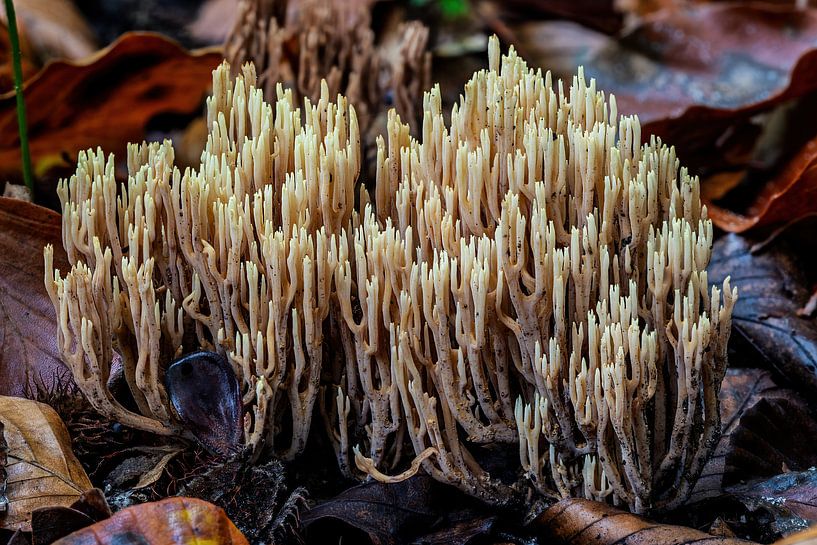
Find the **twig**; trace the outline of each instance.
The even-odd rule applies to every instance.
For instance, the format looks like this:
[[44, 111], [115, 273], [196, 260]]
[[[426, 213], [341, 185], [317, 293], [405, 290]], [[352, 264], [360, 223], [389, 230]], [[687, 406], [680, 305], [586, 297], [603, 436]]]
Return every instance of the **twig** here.
[[20, 45], [13, 0], [5, 0], [5, 4], [8, 23], [8, 30], [12, 53], [12, 57], [14, 84], [18, 122], [18, 128], [20, 139], [22, 166], [24, 180], [33, 200], [35, 192], [31, 170], [31, 164], [27, 131], [26, 108], [23, 93], [23, 82]]

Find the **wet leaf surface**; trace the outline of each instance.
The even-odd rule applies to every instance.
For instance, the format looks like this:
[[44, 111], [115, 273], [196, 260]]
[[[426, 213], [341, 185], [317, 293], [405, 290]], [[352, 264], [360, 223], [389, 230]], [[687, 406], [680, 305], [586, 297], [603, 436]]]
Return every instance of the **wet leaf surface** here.
[[0, 517], [0, 525], [6, 529], [27, 531], [31, 529], [31, 514], [34, 509], [53, 506], [69, 506], [92, 486], [87, 476], [72, 451], [70, 438], [64, 425], [55, 411], [47, 405], [22, 398], [0, 396], [0, 418], [4, 425], [4, 434], [9, 446], [7, 471], [9, 508], [5, 516]]
[[741, 539], [713, 536], [692, 528], [656, 523], [635, 515], [614, 508], [606, 504], [582, 499], [565, 499], [546, 510], [532, 524], [543, 543], [565, 545], [676, 545], [704, 543], [708, 545], [735, 545], [752, 543]]
[[733, 286], [738, 286], [739, 298], [733, 310], [732, 342], [742, 342], [762, 358], [758, 365], [774, 371], [779, 379], [810, 395], [817, 393], [817, 330], [814, 319], [797, 316], [797, 311], [809, 300], [808, 283], [795, 252], [782, 240], [753, 253], [752, 241], [731, 233], [715, 242], [709, 269], [709, 281], [718, 285], [726, 276], [731, 276]]
[[165, 379], [168, 395], [173, 406], [183, 425], [208, 449], [222, 456], [226, 456], [237, 451], [243, 437], [242, 414], [242, 403], [239, 384], [234, 372], [224, 357], [212, 352], [199, 351], [182, 357], [174, 361], [167, 370]]
[[52, 388], [56, 382], [70, 380], [68, 370], [61, 361], [56, 338], [56, 314], [44, 286], [43, 246], [53, 244], [55, 248], [55, 267], [65, 271], [69, 268], [61, 243], [61, 221], [59, 215], [45, 208], [17, 200], [0, 198], [0, 395], [24, 395], [39, 384], [46, 389]]
[[[144, 140], [149, 122], [159, 116], [187, 115], [197, 112], [211, 83], [211, 72], [221, 60], [221, 54], [214, 51], [187, 52], [174, 42], [158, 35], [133, 33], [125, 35], [112, 45], [80, 63], [60, 61], [49, 64], [26, 84], [25, 92], [28, 111], [30, 148], [35, 173], [47, 172], [73, 161], [80, 150], [99, 146], [124, 158], [126, 143]], [[0, 178], [18, 179], [20, 175], [20, 157], [14, 94], [0, 95]]]

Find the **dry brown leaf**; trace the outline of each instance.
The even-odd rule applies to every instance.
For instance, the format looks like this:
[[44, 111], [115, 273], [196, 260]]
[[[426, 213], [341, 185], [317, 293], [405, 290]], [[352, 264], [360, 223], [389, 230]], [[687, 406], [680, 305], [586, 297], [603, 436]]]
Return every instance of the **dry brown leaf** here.
[[[21, 33], [25, 35], [36, 55], [42, 61], [60, 58], [77, 60], [92, 54], [98, 47], [92, 30], [82, 15], [71, 0], [15, 0], [14, 4], [18, 24]], [[4, 5], [0, 5], [0, 19], [5, 24], [7, 19]]]
[[754, 114], [817, 90], [817, 9], [799, 10], [790, 5], [778, 5], [762, 2], [690, 3], [682, 9], [664, 9], [645, 18], [620, 37], [611, 37], [568, 22], [526, 22], [514, 28], [521, 48], [532, 63], [569, 78], [583, 64], [587, 76], [596, 78], [598, 87], [616, 96], [619, 113], [639, 115], [643, 134], [656, 134], [675, 146], [685, 165], [693, 169], [711, 169], [731, 163], [732, 145], [744, 151], [751, 142], [742, 141], [745, 130], [734, 132], [736, 126], [743, 126]]
[[614, 508], [606, 504], [588, 500], [571, 498], [560, 501], [541, 514], [533, 523], [533, 528], [547, 544], [584, 545], [681, 545], [696, 543], [706, 543], [706, 545], [746, 545], [752, 542], [739, 539], [716, 537], [691, 528], [655, 523], [635, 515]]
[[19, 200], [0, 197], [0, 395], [24, 395], [38, 384], [49, 390], [58, 380], [67, 380], [70, 375], [61, 360], [56, 338], [56, 318], [53, 306], [45, 290], [44, 279], [43, 247], [47, 244], [55, 245], [55, 266], [65, 271], [69, 267], [61, 242], [61, 222], [59, 214], [45, 208]]
[[727, 231], [742, 232], [752, 228], [780, 224], [799, 219], [817, 212], [817, 138], [806, 144], [800, 151], [786, 166], [781, 173], [768, 182], [745, 213], [739, 214], [708, 201], [707, 205], [711, 217], [717, 226]]
[[37, 508], [51, 506], [69, 506], [92, 486], [85, 472], [71, 450], [71, 441], [65, 426], [55, 411], [47, 405], [23, 398], [0, 396], [0, 416], [5, 428], [4, 434], [9, 446], [7, 472], [9, 509], [5, 516], [0, 516], [0, 528], [30, 531], [31, 511]]
[[[212, 49], [189, 52], [173, 41], [155, 34], [143, 33], [129, 33], [81, 63], [58, 61], [49, 64], [26, 84], [25, 92], [28, 109], [29, 133], [32, 162], [36, 171], [54, 163], [65, 163], [65, 157], [75, 158], [80, 150], [98, 146], [123, 158], [127, 143], [141, 141], [146, 137], [145, 128], [149, 121], [159, 115], [190, 114], [200, 109], [211, 83], [213, 70], [221, 60], [221, 54]], [[14, 93], [0, 95], [0, 178], [19, 179], [20, 157]]]

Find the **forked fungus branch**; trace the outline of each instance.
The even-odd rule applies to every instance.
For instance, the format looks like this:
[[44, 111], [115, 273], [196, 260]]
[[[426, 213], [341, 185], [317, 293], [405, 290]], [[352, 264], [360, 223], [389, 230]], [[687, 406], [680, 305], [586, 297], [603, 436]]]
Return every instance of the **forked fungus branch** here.
[[[52, 268], [52, 248], [46, 248], [46, 283], [59, 317], [59, 343], [78, 384], [99, 411], [130, 426], [165, 434], [182, 434], [162, 385], [163, 370], [174, 357], [201, 347], [227, 356], [243, 386], [246, 444], [257, 452], [266, 447], [289, 459], [304, 449], [314, 413], [319, 412], [345, 474], [397, 481], [421, 470], [492, 503], [516, 502], [530, 486], [546, 496], [582, 496], [622, 504], [637, 512], [674, 508], [687, 497], [719, 434], [718, 392], [724, 373], [735, 288], [709, 286], [706, 272], [714, 232], [699, 198], [699, 181], [680, 168], [673, 150], [654, 138], [643, 144], [637, 117], [618, 117], [615, 104], [578, 73], [569, 87], [529, 68], [512, 50], [501, 58], [497, 39], [490, 40], [489, 69], [474, 74], [446, 124], [438, 87], [426, 93], [419, 140], [392, 110], [386, 135], [378, 139], [376, 186], [372, 196], [359, 184], [361, 138], [355, 109], [339, 94], [333, 103], [325, 83], [317, 99], [296, 107], [292, 92], [277, 86], [272, 103], [265, 103], [250, 64], [232, 81], [227, 63], [215, 70], [213, 96], [208, 102], [209, 136], [199, 169], [178, 171], [169, 142], [130, 147], [127, 183], [114, 180], [113, 159], [100, 151], [81, 154], [76, 175], [60, 185], [64, 244], [73, 267], [64, 276]], [[501, 445], [519, 452], [519, 480], [505, 483], [482, 467], [486, 452]], [[107, 389], [114, 352], [118, 353], [139, 411], [126, 410]]]

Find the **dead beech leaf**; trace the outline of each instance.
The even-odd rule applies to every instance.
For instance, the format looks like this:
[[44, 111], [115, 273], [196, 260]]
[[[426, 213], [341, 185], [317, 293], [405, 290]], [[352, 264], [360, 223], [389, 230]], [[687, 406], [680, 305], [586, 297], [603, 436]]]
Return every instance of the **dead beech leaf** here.
[[35, 508], [51, 506], [69, 506], [92, 486], [81, 465], [72, 452], [70, 438], [63, 423], [55, 411], [47, 405], [23, 398], [0, 396], [0, 416], [5, 428], [4, 434], [9, 446], [7, 471], [9, 508], [5, 517], [0, 516], [0, 527], [12, 530], [21, 529], [27, 531], [31, 529], [31, 513]]
[[647, 16], [621, 37], [615, 38], [566, 22], [528, 22], [515, 29], [523, 49], [532, 63], [569, 78], [583, 64], [586, 76], [596, 78], [598, 87], [616, 95], [619, 113], [639, 115], [645, 135], [654, 134], [675, 145], [686, 166], [711, 168], [724, 160], [720, 145], [736, 124], [785, 100], [805, 95], [817, 88], [817, 9], [756, 2], [752, 3], [688, 3], [681, 9], [665, 9]]
[[69, 267], [61, 242], [61, 222], [59, 214], [31, 203], [0, 197], [0, 395], [24, 395], [36, 385], [51, 389], [56, 382], [70, 380], [70, 375], [61, 360], [57, 344], [55, 312], [44, 286], [44, 266], [41, 249], [47, 244], [54, 244], [56, 267], [66, 271]]
[[193, 498], [172, 497], [159, 501], [129, 507], [118, 512], [109, 518], [72, 533], [56, 541], [51, 545], [101, 545], [111, 543], [137, 543], [147, 545], [183, 545], [191, 543], [206, 543], [210, 545], [248, 545], [248, 541], [227, 517], [222, 509], [205, 501]]
[[[63, 162], [65, 156], [75, 158], [80, 150], [100, 146], [107, 151], [124, 157], [127, 143], [144, 140], [147, 122], [161, 114], [190, 114], [200, 108], [211, 82], [212, 71], [221, 60], [221, 54], [212, 49], [189, 52], [169, 39], [151, 33], [127, 33], [111, 45], [82, 62], [57, 61], [49, 64], [26, 84], [25, 93], [28, 110], [30, 149], [35, 171], [49, 164]], [[20, 178], [20, 157], [14, 94], [8, 93], [0, 96], [0, 178]]]
[[713, 222], [722, 229], [734, 232], [742, 232], [754, 227], [759, 227], [792, 221], [817, 212], [817, 138], [807, 143], [779, 174], [766, 184], [753, 203], [744, 214], [739, 214], [709, 202], [707, 204]]
[[729, 234], [715, 242], [708, 272], [710, 282], [717, 284], [729, 274], [733, 285], [738, 287], [741, 295], [734, 308], [730, 343], [741, 341], [756, 351], [761, 360], [759, 364], [775, 373], [777, 378], [810, 395], [817, 393], [817, 330], [814, 320], [798, 317], [797, 312], [808, 300], [810, 295], [801, 265], [796, 259], [796, 252], [782, 239], [756, 253], [751, 252], [753, 242], [735, 234]]
[[[61, 58], [76, 60], [92, 54], [97, 48], [93, 32], [84, 18], [71, 0], [14, 0], [15, 10], [20, 32], [25, 35], [36, 55], [42, 61]], [[4, 5], [0, 5], [0, 19], [5, 24], [7, 19]]]
[[599, 502], [582, 499], [569, 498], [560, 501], [545, 511], [533, 521], [532, 528], [544, 543], [559, 545], [677, 545], [704, 543], [708, 545], [746, 545], [752, 542], [734, 538], [715, 537], [695, 529], [679, 526], [659, 524]]

